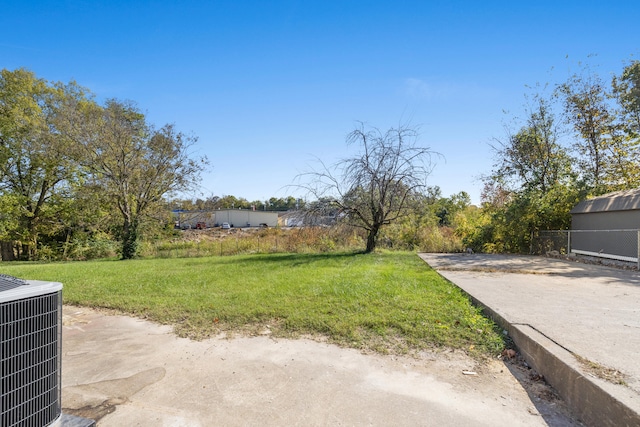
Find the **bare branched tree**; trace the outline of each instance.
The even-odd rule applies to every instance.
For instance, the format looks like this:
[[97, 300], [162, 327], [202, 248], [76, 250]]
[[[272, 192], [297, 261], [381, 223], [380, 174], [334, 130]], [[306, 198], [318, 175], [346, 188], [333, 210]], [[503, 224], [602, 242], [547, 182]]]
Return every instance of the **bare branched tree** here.
[[366, 230], [367, 234], [366, 254], [375, 250], [379, 233], [382, 227], [398, 219], [407, 213], [408, 201], [426, 187], [426, 180], [433, 168], [432, 158], [435, 153], [428, 148], [417, 145], [418, 131], [414, 128], [403, 126], [392, 128], [383, 133], [375, 128], [366, 129], [363, 123], [347, 136], [347, 143], [360, 145], [360, 152], [352, 157], [342, 159], [332, 166], [328, 166], [320, 160], [320, 169], [299, 175], [299, 179], [306, 182], [301, 186], [320, 202], [310, 204], [311, 209], [331, 211], [352, 225]]

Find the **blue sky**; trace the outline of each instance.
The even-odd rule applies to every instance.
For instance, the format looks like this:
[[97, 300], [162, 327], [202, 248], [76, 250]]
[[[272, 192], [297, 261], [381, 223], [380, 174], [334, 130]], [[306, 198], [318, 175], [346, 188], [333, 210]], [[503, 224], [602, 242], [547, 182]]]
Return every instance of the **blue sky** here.
[[626, 62], [640, 54], [640, 4], [636, 1], [349, 1], [85, 1], [81, 0], [33, 1], [4, 1], [0, 15], [0, 68], [26, 67], [47, 80], [68, 82], [72, 79], [93, 91], [99, 100], [111, 98], [136, 101], [154, 125], [174, 123], [179, 130], [199, 137], [195, 152], [210, 158], [212, 169], [203, 175], [202, 187], [190, 196], [231, 195], [253, 200], [302, 194], [286, 187], [297, 175], [312, 168], [317, 157], [329, 164], [354, 152], [345, 143], [345, 137], [361, 121], [383, 130], [402, 123], [421, 128], [420, 143], [442, 154], [427, 184], [440, 186], [445, 196], [465, 190], [478, 204], [482, 187], [479, 177], [492, 169], [493, 155], [488, 143], [504, 135], [503, 123], [521, 112], [527, 85], [562, 82], [585, 61], [607, 80], [612, 73], [619, 74]]

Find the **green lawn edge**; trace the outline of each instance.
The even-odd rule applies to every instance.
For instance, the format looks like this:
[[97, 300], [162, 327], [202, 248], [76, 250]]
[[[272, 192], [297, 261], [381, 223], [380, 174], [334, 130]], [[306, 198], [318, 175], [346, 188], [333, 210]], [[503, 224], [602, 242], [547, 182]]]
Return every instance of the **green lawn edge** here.
[[294, 338], [304, 336], [317, 337], [339, 345], [383, 353], [401, 353], [442, 348], [460, 349], [473, 356], [493, 356], [499, 354], [505, 344], [502, 335], [494, 323], [474, 307], [466, 294], [438, 274], [412, 252], [384, 252], [369, 254], [343, 252], [315, 254], [262, 254], [196, 258], [116, 260], [56, 263], [2, 263], [0, 272], [25, 279], [63, 282], [63, 297], [65, 304], [107, 309], [173, 326], [178, 336], [201, 339], [221, 334], [269, 334], [275, 337]]

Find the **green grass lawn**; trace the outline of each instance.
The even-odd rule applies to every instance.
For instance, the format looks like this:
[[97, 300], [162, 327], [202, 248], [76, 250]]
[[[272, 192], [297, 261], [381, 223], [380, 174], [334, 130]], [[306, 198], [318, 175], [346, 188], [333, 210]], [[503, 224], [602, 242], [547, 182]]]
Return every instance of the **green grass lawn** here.
[[413, 253], [403, 251], [371, 254], [342, 253], [322, 254], [273, 254], [218, 257], [60, 263], [1, 263], [0, 272], [22, 278], [63, 282], [64, 303], [113, 309], [173, 326], [179, 335], [195, 338], [208, 337], [221, 331], [249, 333], [258, 333], [268, 328], [274, 336], [285, 337], [320, 334], [337, 344], [382, 352], [401, 352], [438, 347], [462, 349], [474, 355], [495, 355], [502, 350], [504, 343], [493, 322], [483, 317], [460, 290], [441, 277]]

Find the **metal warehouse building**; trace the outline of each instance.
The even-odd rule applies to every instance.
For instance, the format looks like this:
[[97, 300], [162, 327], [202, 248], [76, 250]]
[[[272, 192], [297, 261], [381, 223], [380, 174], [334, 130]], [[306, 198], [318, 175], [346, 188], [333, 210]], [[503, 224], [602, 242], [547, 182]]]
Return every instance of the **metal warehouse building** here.
[[231, 209], [215, 210], [215, 221], [217, 225], [221, 225], [223, 223], [228, 223], [233, 227], [257, 227], [261, 225], [265, 225], [271, 227], [276, 227], [278, 224], [278, 212], [266, 211]]
[[572, 222], [570, 242], [571, 252], [579, 254], [588, 255], [634, 262], [638, 262], [638, 242], [640, 238], [640, 189], [635, 189], [611, 193], [591, 199], [580, 202], [571, 210]]
[[219, 209], [221, 210], [201, 211], [187, 211], [177, 210], [173, 211], [177, 226], [182, 229], [193, 228], [197, 228], [201, 225], [205, 228], [210, 228], [216, 226], [220, 226], [224, 223], [228, 223], [233, 227], [239, 228], [246, 227], [257, 227], [263, 225], [270, 227], [276, 227], [278, 224], [278, 212], [234, 209]]

